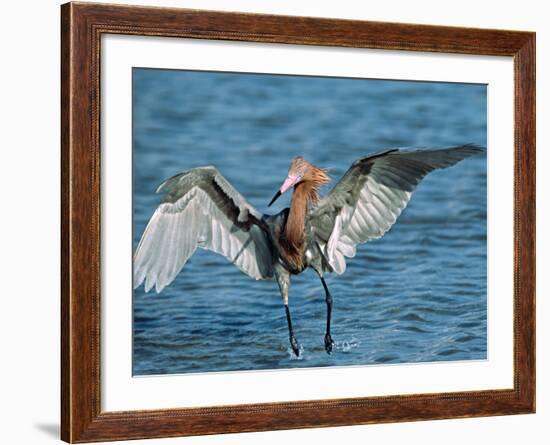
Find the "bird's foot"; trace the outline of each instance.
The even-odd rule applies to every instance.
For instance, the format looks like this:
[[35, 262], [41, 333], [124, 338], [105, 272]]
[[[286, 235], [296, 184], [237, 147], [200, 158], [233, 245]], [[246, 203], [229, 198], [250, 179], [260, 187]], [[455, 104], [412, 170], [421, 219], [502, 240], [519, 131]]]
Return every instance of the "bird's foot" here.
[[325, 348], [327, 354], [331, 354], [333, 347], [334, 342], [330, 334], [331, 333], [326, 333], [324, 338]]
[[289, 339], [293, 351], [297, 358], [300, 354], [300, 348], [299, 344], [294, 335], [290, 335]]

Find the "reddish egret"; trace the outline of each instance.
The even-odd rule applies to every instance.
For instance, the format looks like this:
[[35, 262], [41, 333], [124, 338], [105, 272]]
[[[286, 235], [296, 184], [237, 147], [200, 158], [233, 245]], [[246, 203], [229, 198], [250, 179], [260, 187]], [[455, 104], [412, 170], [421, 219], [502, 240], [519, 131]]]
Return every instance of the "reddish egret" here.
[[482, 150], [473, 144], [441, 149], [407, 151], [394, 149], [376, 153], [355, 161], [333, 189], [323, 199], [319, 197], [319, 188], [330, 181], [326, 170], [313, 165], [300, 156], [292, 159], [287, 177], [269, 204], [293, 187], [291, 206], [274, 215], [263, 215], [248, 203], [214, 166], [200, 167], [176, 175], [159, 186], [157, 192], [164, 192], [165, 196], [146, 227], [134, 256], [134, 289], [144, 281], [146, 293], [153, 287], [159, 292], [173, 281], [197, 247], [213, 251], [224, 256], [244, 273], [257, 280], [275, 278], [279, 286], [286, 313], [290, 344], [294, 353], [299, 356], [300, 348], [293, 331], [289, 305], [290, 275], [302, 273], [309, 266], [318, 274], [324, 288], [327, 313], [324, 343], [326, 351], [330, 354], [334, 344], [330, 331], [332, 304], [332, 298], [322, 274], [330, 272], [343, 273], [346, 267], [345, 257], [351, 258], [355, 256], [357, 245], [383, 236], [391, 227], [407, 204], [416, 186], [425, 175], [435, 169], [446, 168]]

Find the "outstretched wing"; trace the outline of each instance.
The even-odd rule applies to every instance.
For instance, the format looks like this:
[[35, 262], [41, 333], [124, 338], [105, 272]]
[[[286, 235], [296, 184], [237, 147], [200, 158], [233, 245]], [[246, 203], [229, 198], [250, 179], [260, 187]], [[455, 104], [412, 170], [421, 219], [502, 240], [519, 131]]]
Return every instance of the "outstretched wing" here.
[[197, 247], [214, 251], [224, 256], [246, 274], [255, 279], [267, 279], [273, 276], [270, 241], [263, 228], [262, 215], [254, 209], [214, 167], [200, 167], [177, 175], [165, 182], [158, 188], [157, 192], [166, 192], [166, 196], [151, 218], [143, 234], [134, 256], [134, 289], [144, 281], [147, 292], [154, 286], [158, 292], [173, 281]]
[[319, 202], [317, 207], [311, 212], [308, 222], [316, 238], [323, 251], [331, 269], [340, 274], [346, 270], [345, 256], [350, 258], [355, 256], [357, 244], [381, 237], [389, 230], [407, 204], [414, 190], [423, 177], [432, 170], [451, 166], [465, 158], [483, 151], [474, 145], [464, 145], [445, 149], [406, 151], [395, 149], [377, 153], [355, 161], [349, 169], [328, 195]]

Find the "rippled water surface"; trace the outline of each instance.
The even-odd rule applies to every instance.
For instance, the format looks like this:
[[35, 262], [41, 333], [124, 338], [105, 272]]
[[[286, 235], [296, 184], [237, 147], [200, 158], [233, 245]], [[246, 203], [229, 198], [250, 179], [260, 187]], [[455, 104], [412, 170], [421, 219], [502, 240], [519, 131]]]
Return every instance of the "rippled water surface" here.
[[[466, 160], [452, 168], [431, 173], [422, 182], [393, 228], [381, 239], [360, 246], [343, 276], [331, 275], [326, 279], [334, 300], [332, 332], [336, 345], [333, 355], [326, 355], [323, 344], [326, 310], [322, 285], [313, 270], [291, 278], [290, 302], [296, 336], [304, 349], [299, 360], [290, 351], [284, 310], [276, 282], [251, 280], [223, 257], [198, 249], [174, 282], [160, 294], [145, 294], [142, 286], [134, 292], [134, 334], [133, 371], [135, 375], [263, 369], [485, 359], [487, 355], [486, 242], [486, 159], [484, 155]], [[285, 177], [291, 157], [301, 154], [319, 166], [329, 167], [332, 178], [338, 179], [354, 160], [380, 148], [409, 146], [434, 147], [473, 142], [486, 147], [486, 86], [478, 85], [218, 73], [133, 69], [134, 249], [161, 197], [153, 192], [164, 179], [193, 167], [214, 164], [259, 212], [277, 212], [290, 202], [286, 194], [269, 210], [267, 204]]]

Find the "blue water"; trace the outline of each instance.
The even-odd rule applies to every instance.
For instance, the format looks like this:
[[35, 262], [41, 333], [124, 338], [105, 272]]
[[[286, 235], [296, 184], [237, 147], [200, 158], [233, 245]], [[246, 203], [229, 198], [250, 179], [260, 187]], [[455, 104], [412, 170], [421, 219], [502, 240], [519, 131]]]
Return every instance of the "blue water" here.
[[[275, 281], [253, 281], [219, 255], [198, 249], [174, 282], [160, 294], [145, 294], [142, 286], [134, 292], [133, 375], [442, 361], [486, 359], [487, 355], [486, 242], [486, 156], [468, 159], [449, 169], [433, 172], [424, 179], [395, 225], [383, 238], [360, 246], [343, 276], [331, 275], [326, 279], [334, 300], [332, 335], [336, 343], [332, 356], [325, 353], [323, 341], [326, 312], [322, 285], [313, 270], [291, 278], [290, 301], [295, 333], [304, 350], [298, 360], [290, 351], [284, 308]], [[290, 159], [300, 153], [316, 165], [331, 168], [332, 186], [355, 159], [382, 148], [407, 146], [438, 147], [472, 142], [486, 147], [486, 85], [197, 72], [133, 69], [134, 249], [161, 198], [153, 192], [164, 179], [193, 167], [214, 164], [258, 211], [275, 213], [290, 203], [286, 194], [269, 210], [267, 204], [286, 176]]]

